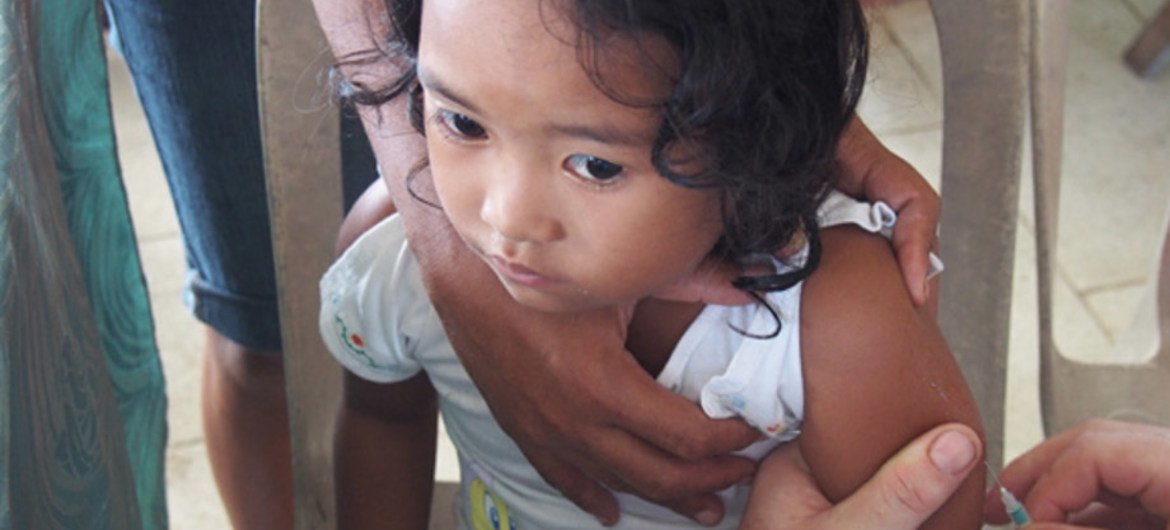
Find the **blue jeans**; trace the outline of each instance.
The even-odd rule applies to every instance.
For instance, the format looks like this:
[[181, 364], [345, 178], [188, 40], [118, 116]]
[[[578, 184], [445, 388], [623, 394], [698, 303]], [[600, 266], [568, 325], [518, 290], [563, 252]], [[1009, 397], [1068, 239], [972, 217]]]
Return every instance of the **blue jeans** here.
[[[183, 298], [195, 316], [224, 336], [250, 349], [281, 350], [281, 342], [260, 135], [255, 66], [255, 2], [251, 0], [106, 0], [118, 45], [129, 67], [153, 135], [169, 183], [183, 235], [190, 273]], [[347, 196], [351, 198], [376, 177], [375, 165], [359, 123], [350, 116], [343, 119], [343, 151]]]

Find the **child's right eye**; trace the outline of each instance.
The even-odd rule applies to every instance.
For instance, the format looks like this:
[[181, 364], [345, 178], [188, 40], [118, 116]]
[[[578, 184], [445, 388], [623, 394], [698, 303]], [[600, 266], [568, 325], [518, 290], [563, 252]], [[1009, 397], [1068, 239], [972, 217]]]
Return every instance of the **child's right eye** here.
[[478, 139], [486, 136], [486, 131], [474, 120], [465, 115], [445, 110], [439, 110], [437, 116], [442, 126], [448, 130], [451, 134], [468, 139]]

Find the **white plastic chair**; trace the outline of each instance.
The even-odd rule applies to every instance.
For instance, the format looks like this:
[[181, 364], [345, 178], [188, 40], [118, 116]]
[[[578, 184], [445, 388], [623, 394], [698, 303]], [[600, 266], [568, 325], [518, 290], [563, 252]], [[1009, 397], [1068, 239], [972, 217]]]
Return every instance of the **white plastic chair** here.
[[[1063, 93], [1066, 58], [1067, 22], [1067, 0], [1032, 2], [1036, 16], [1032, 74], [1033, 94], [1033, 137], [1037, 264], [1039, 290], [1040, 384], [1042, 414], [1046, 435], [1052, 435], [1089, 418], [1107, 417], [1124, 420], [1170, 425], [1170, 261], [1170, 223], [1164, 225], [1165, 237], [1144, 309], [1140, 311], [1129, 338], [1119, 341], [1112, 357], [1146, 359], [1139, 362], [1120, 361], [1112, 364], [1090, 364], [1072, 360], [1061, 353], [1054, 334], [1053, 300], [1059, 212]], [[1152, 68], [1150, 54], [1140, 66], [1134, 50], [1152, 50], [1156, 25], [1170, 26], [1170, 4], [1166, 5], [1126, 55], [1126, 59], [1140, 75]], [[1162, 35], [1162, 47], [1170, 42], [1170, 35]], [[1122, 351], [1135, 348], [1142, 351]]]

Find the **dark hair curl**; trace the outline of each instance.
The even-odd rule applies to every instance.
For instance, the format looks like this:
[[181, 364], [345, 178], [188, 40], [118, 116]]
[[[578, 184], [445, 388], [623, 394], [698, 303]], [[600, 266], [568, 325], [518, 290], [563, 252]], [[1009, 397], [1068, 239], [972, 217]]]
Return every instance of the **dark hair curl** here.
[[[605, 85], [600, 56], [607, 36], [617, 32], [634, 36], [648, 34], [664, 38], [678, 54], [677, 81], [667, 100], [650, 104], [660, 106], [664, 117], [650, 156], [658, 172], [676, 184], [689, 187], [714, 187], [721, 190], [724, 233], [714, 251], [733, 260], [773, 253], [803, 236], [809, 244], [808, 259], [796, 270], [787, 274], [739, 277], [735, 286], [750, 292], [785, 290], [806, 277], [816, 267], [820, 253], [816, 210], [837, 179], [836, 145], [855, 108], [864, 80], [868, 49], [864, 16], [857, 0], [555, 0], [577, 25], [580, 62], [600, 89], [619, 102], [640, 107], [647, 102], [627, 101]], [[415, 74], [422, 0], [386, 0], [394, 36], [382, 49], [371, 52], [365, 60], [388, 59], [400, 62], [404, 75], [382, 86], [357, 88], [346, 96], [357, 104], [379, 105], [406, 93], [410, 95], [411, 122], [422, 132], [421, 93]], [[681, 172], [680, 161], [669, 158], [667, 149], [679, 142], [697, 150], [698, 173]]]

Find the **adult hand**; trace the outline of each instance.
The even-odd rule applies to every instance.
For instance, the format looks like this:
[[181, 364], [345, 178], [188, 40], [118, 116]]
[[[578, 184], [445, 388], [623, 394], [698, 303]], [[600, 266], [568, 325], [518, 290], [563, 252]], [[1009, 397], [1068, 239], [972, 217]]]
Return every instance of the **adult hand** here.
[[978, 435], [966, 425], [954, 423], [940, 426], [920, 436], [885, 463], [873, 477], [849, 497], [834, 506], [825, 498], [805, 464], [795, 443], [786, 444], [767, 457], [757, 476], [741, 530], [759, 530], [864, 528], [878, 530], [908, 530], [917, 528], [947, 501], [980, 460], [981, 446]]
[[[918, 172], [904, 160], [887, 149], [859, 119], [854, 118], [843, 133], [836, 153], [843, 170], [839, 188], [850, 196], [871, 201], [884, 201], [898, 213], [898, 222], [895, 226], [892, 241], [903, 277], [915, 305], [935, 308], [937, 280], [927, 278], [929, 270], [929, 252], [938, 250], [936, 233], [940, 215], [940, 200], [938, 195]], [[700, 299], [723, 305], [736, 305], [754, 302], [749, 296], [731, 286], [729, 280], [745, 273], [731, 264], [709, 260], [674, 291], [661, 297], [670, 299], [693, 300]]]
[[[622, 340], [629, 317], [614, 309], [573, 316], [540, 314], [516, 307], [486, 306], [483, 313], [469, 312], [466, 299], [448, 300], [447, 308], [460, 307], [458, 311], [441, 311], [449, 336], [502, 427], [515, 441], [542, 477], [575, 503], [608, 525], [618, 522], [618, 506], [610, 493], [598, 481], [614, 490], [633, 492], [708, 525], [720, 521], [725, 508], [712, 493], [744, 479], [754, 472], [754, 462], [725, 455], [758, 439], [758, 432], [738, 420], [710, 420], [694, 404], [663, 389], [625, 352]], [[483, 282], [484, 286], [496, 287], [499, 282]]]
[[904, 160], [887, 149], [858, 118], [854, 118], [844, 132], [838, 146], [837, 156], [843, 170], [839, 188], [854, 197], [884, 201], [898, 213], [898, 222], [894, 229], [892, 241], [902, 273], [912, 299], [916, 305], [923, 306], [932, 300], [937, 290], [927, 278], [929, 267], [929, 251], [937, 249], [937, 228], [940, 216], [940, 200], [938, 195], [918, 172]]
[[[1137, 530], [1170, 530], [1170, 429], [1104, 420], [1090, 420], [1043, 442], [1015, 460], [1000, 474], [1000, 481], [1023, 502], [1035, 523], [1026, 528], [1040, 530], [1070, 530], [1080, 528], [1121, 528]], [[999, 525], [1008, 521], [998, 494], [991, 493], [985, 506], [985, 520]]]

